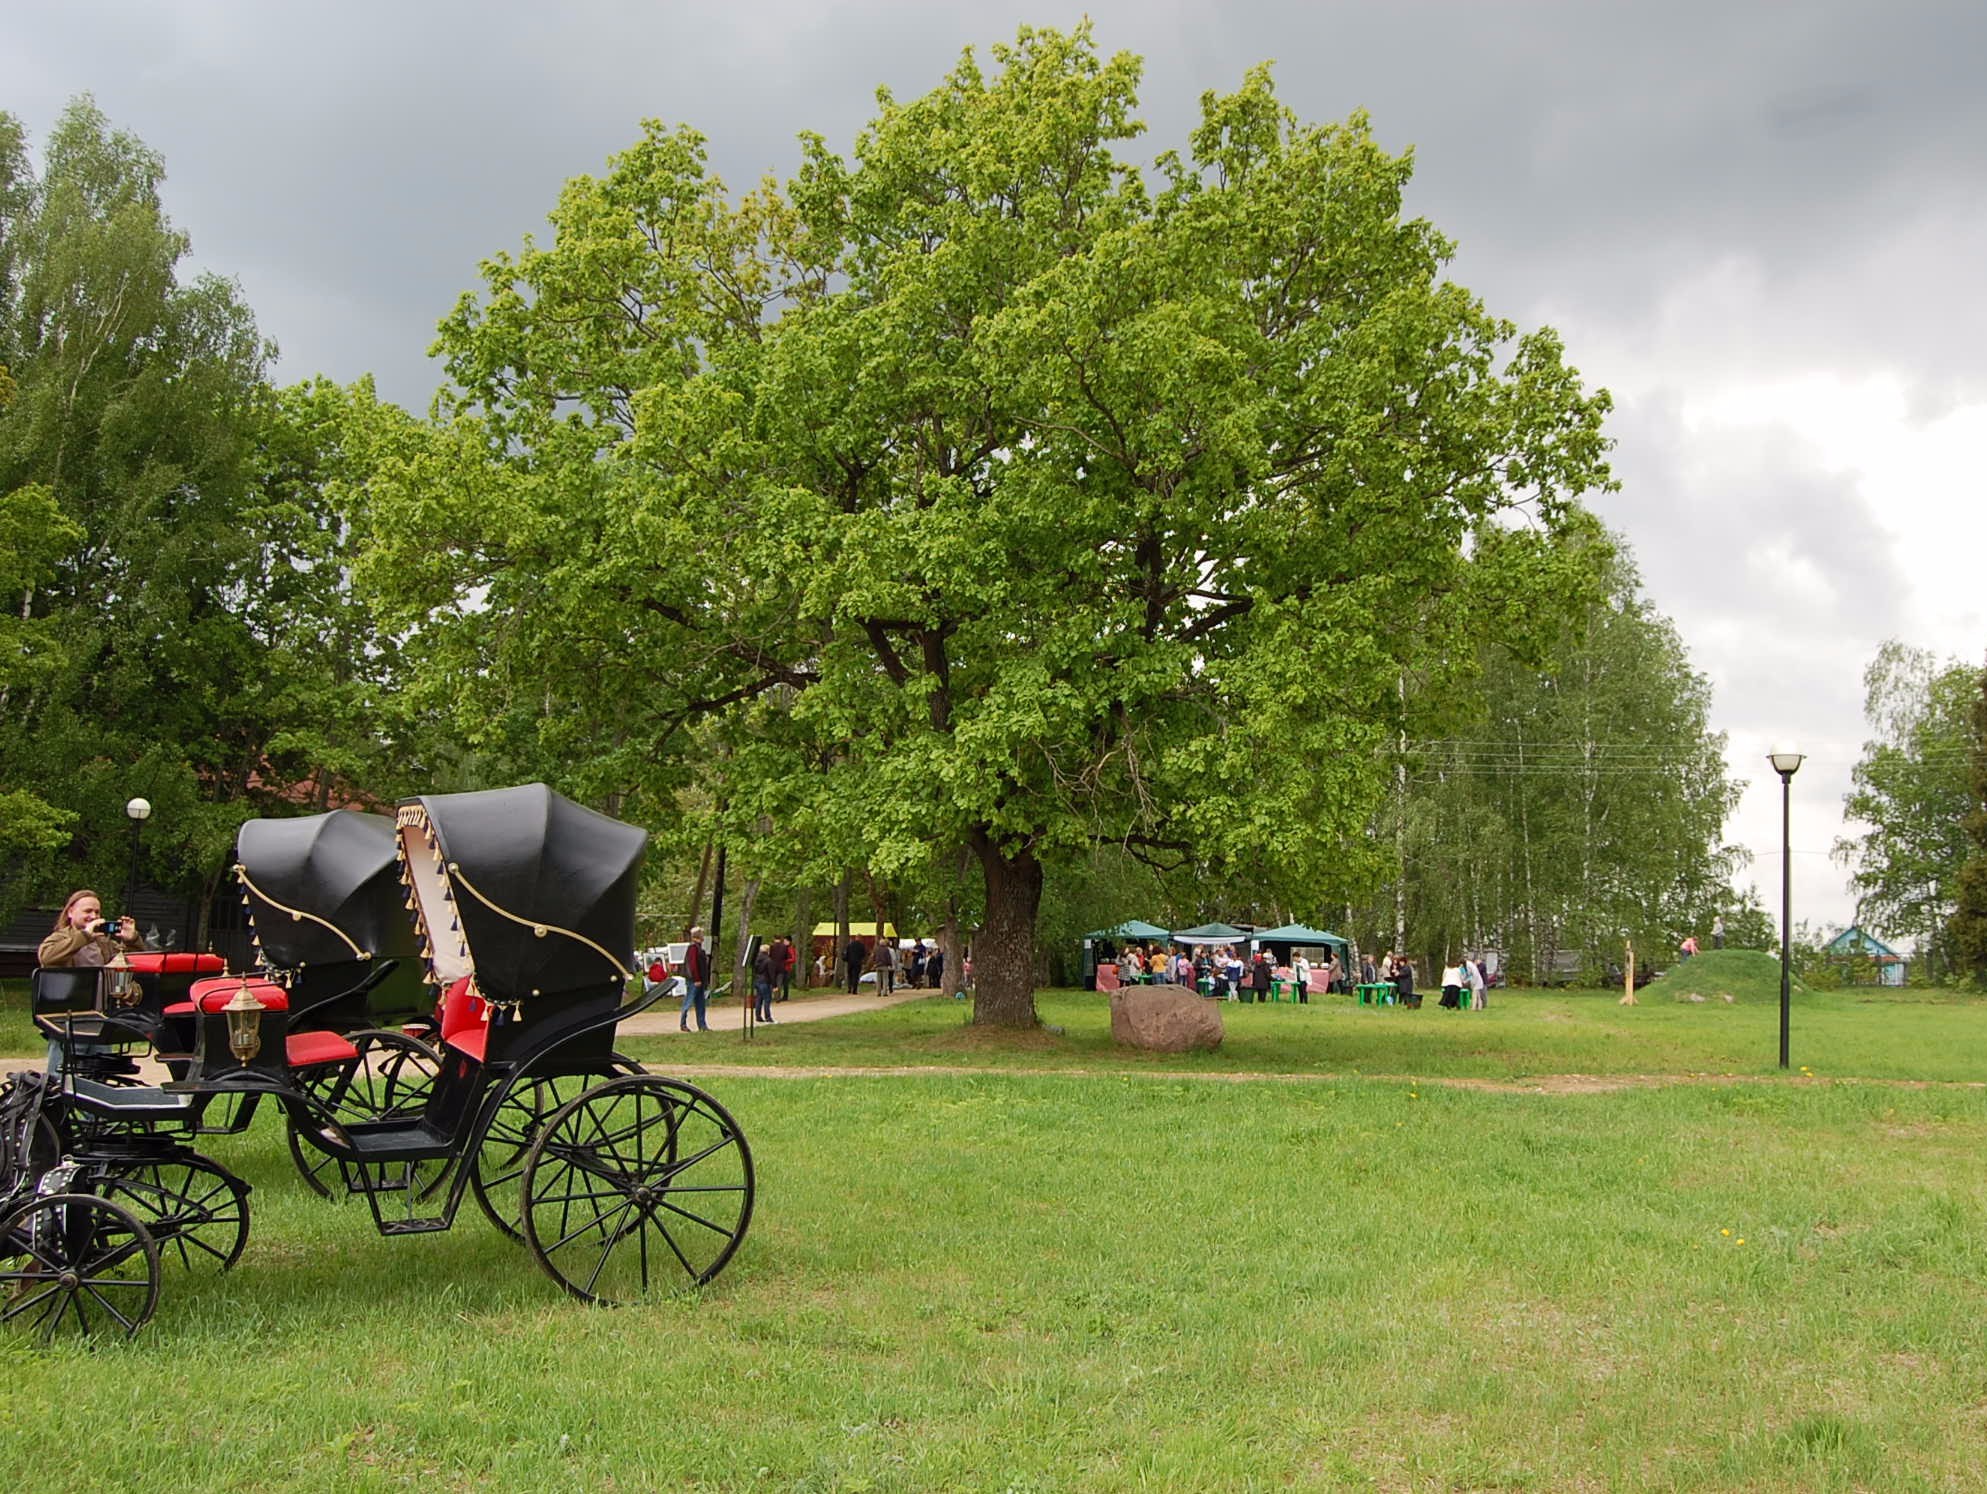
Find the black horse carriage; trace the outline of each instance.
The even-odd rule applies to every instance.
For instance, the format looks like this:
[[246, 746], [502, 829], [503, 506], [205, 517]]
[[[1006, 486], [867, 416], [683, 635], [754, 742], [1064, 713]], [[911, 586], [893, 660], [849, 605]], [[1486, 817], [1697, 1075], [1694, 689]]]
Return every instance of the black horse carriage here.
[[[305, 953], [284, 970], [289, 985], [245, 974], [195, 985], [192, 1040], [176, 1077], [157, 1087], [95, 1079], [69, 1063], [59, 1076], [18, 1075], [0, 1102], [0, 1323], [44, 1336], [105, 1326], [136, 1332], [156, 1304], [161, 1247], [188, 1260], [233, 1264], [248, 1237], [247, 1185], [192, 1148], [208, 1106], [237, 1097], [270, 1098], [286, 1112], [294, 1149], [308, 1148], [340, 1169], [346, 1191], [363, 1194], [383, 1235], [448, 1230], [467, 1194], [575, 1297], [617, 1303], [711, 1280], [732, 1258], [751, 1220], [754, 1184], [749, 1146], [727, 1110], [694, 1086], [641, 1071], [613, 1049], [616, 1026], [654, 998], [628, 998], [637, 876], [647, 834], [532, 786], [412, 799], [398, 809], [396, 864], [428, 979], [442, 991], [438, 1069], [429, 1081], [380, 1092], [359, 1114], [292, 1060], [293, 1013], [308, 1014], [315, 962]], [[341, 926], [311, 889], [306, 856], [294, 884], [270, 885], [250, 871], [244, 889], [267, 906], [254, 920], [266, 957], [275, 953], [271, 918]], [[406, 1075], [405, 1051], [390, 1044], [361, 1054], [346, 1091], [388, 1066]]]

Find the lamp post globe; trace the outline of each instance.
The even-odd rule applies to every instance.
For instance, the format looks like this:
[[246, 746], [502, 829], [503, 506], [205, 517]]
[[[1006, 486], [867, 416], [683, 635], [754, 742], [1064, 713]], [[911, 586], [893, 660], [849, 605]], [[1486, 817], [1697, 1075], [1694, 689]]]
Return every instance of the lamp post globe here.
[[152, 809], [150, 801], [142, 797], [133, 797], [126, 804], [125, 811], [131, 822], [131, 840], [129, 872], [125, 891], [123, 912], [127, 916], [136, 917], [135, 907], [139, 878], [140, 837], [143, 824], [150, 816]]
[[1781, 779], [1783, 787], [1783, 872], [1781, 976], [1779, 1042], [1779, 1065], [1784, 1070], [1790, 1066], [1791, 850], [1790, 815], [1792, 779], [1804, 761], [1804, 754], [1783, 744], [1768, 754], [1768, 761]]

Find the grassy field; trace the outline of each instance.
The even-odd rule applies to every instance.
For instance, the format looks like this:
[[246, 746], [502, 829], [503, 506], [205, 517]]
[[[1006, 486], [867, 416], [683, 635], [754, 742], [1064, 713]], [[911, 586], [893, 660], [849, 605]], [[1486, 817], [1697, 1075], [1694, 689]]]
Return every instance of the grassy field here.
[[[1079, 992], [1043, 992], [1037, 1004], [1048, 1029], [1022, 1038], [990, 1035], [965, 1027], [966, 1005], [936, 998], [826, 1023], [763, 1027], [749, 1045], [735, 1035], [694, 1042], [695, 1063], [751, 1066], [955, 1066], [1158, 1073], [1320, 1073], [1466, 1077], [1515, 1082], [1545, 1074], [1766, 1074], [1778, 1072], [1778, 965], [1753, 951], [1701, 955], [1640, 993], [1638, 1007], [1618, 1006], [1616, 992], [1493, 992], [1484, 1013], [1442, 1012], [1431, 998], [1420, 1010], [1362, 1008], [1339, 996], [1304, 1006], [1223, 1004], [1226, 1039], [1217, 1053], [1173, 1056], [1128, 1054], [1111, 1043], [1107, 997]], [[1797, 993], [1792, 1014], [1792, 1063], [1824, 1076], [1987, 1082], [1987, 999], [1942, 991], [1861, 990]], [[628, 1040], [629, 1052], [650, 1062], [689, 1062], [676, 1037]]]
[[472, 1214], [450, 1235], [381, 1241], [362, 1210], [305, 1197], [270, 1130], [215, 1147], [256, 1184], [256, 1236], [230, 1277], [168, 1276], [159, 1317], [136, 1344], [8, 1356], [0, 1396], [0, 1474], [38, 1489], [486, 1487], [873, 1490], [1408, 1488], [1928, 1489], [1973, 1487], [1987, 1444], [1987, 1193], [1979, 1179], [1987, 1101], [1978, 1090], [1744, 1084], [1545, 1097], [1353, 1079], [1306, 1085], [1011, 1076], [778, 1079], [741, 1074], [711, 1082], [754, 1140], [761, 1209], [741, 1259], [704, 1295], [621, 1312], [579, 1309]]
[[[1748, 988], [1695, 1005], [1674, 984], [1629, 1010], [1600, 995], [1497, 995], [1486, 1014], [1230, 1006], [1223, 1054], [1161, 1061], [1113, 1053], [1099, 997], [1045, 996], [1044, 1017], [1066, 1029], [999, 1046], [940, 1001], [713, 1041], [637, 1043], [653, 1058], [805, 1067], [973, 1065], [981, 1072], [791, 1077], [745, 1064], [702, 1081], [740, 1117], [759, 1163], [759, 1213], [738, 1261], [706, 1292], [619, 1312], [577, 1307], [469, 1206], [451, 1234], [383, 1241], [362, 1207], [319, 1202], [294, 1178], [273, 1120], [211, 1148], [254, 1184], [255, 1230], [240, 1266], [224, 1278], [168, 1270], [159, 1315], [136, 1343], [43, 1352], [0, 1347], [0, 1474], [39, 1490], [485, 1488], [893, 1491], [1404, 1489], [1974, 1489], [1987, 1451], [1987, 1087], [1842, 1080], [1981, 1079], [1982, 1003], [1955, 997], [1800, 996], [1794, 1054], [1821, 1077], [1773, 1078], [1774, 1000]], [[1733, 1081], [1573, 1086], [1524, 1082], [1569, 1074], [1724, 1074]], [[1272, 1078], [1201, 1083], [1219, 1070]]]

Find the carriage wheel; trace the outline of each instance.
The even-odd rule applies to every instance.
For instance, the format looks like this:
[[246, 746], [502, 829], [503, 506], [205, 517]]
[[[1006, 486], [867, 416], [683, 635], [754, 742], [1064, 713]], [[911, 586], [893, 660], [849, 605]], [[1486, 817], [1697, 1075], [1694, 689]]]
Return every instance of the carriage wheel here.
[[136, 1215], [159, 1244], [161, 1254], [186, 1266], [225, 1271], [237, 1261], [249, 1237], [249, 1186], [228, 1170], [204, 1158], [189, 1156], [165, 1161], [114, 1162], [102, 1167], [99, 1184], [101, 1195]]
[[617, 1053], [605, 1064], [589, 1071], [520, 1077], [506, 1091], [471, 1162], [471, 1186], [478, 1203], [491, 1223], [508, 1238], [523, 1243], [521, 1182], [529, 1149], [546, 1121], [563, 1106], [602, 1080], [643, 1073], [640, 1063]]
[[587, 1302], [619, 1303], [710, 1280], [727, 1264], [745, 1234], [753, 1207], [754, 1177], [749, 1148], [734, 1120], [713, 1098], [691, 1085], [650, 1075], [610, 1080], [567, 1103], [543, 1126], [526, 1159], [522, 1181], [525, 1241], [541, 1265], [569, 1292]]
[[[359, 1054], [355, 1060], [294, 1071], [292, 1076], [317, 1105], [343, 1125], [410, 1116], [423, 1109], [441, 1069], [441, 1058], [430, 1046], [399, 1031], [369, 1029], [347, 1035]], [[447, 1176], [447, 1161], [408, 1164], [363, 1164], [343, 1162], [316, 1146], [314, 1133], [290, 1125], [288, 1141], [292, 1159], [307, 1185], [320, 1196], [335, 1199], [370, 1186], [380, 1191], [411, 1190], [425, 1197]]]
[[84, 1338], [100, 1331], [134, 1335], [150, 1318], [157, 1304], [160, 1271], [157, 1245], [142, 1223], [125, 1209], [94, 1195], [70, 1193], [31, 1198], [0, 1217], [0, 1330], [47, 1344], [66, 1334]]

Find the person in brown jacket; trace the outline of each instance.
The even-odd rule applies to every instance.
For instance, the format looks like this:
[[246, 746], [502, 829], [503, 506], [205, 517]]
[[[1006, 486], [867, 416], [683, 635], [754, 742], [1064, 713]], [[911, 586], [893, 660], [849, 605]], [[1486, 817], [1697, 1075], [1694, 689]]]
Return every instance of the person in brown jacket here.
[[[78, 889], [70, 894], [52, 932], [38, 946], [38, 963], [45, 968], [101, 968], [121, 950], [133, 950], [145, 947], [134, 920], [127, 915], [111, 922], [103, 917], [100, 896], [91, 889]], [[98, 1042], [76, 1040], [73, 1045], [77, 1055], [90, 1055], [119, 1074], [134, 1075], [139, 1071], [136, 1063]], [[48, 1048], [48, 1074], [61, 1075], [67, 1059], [61, 1042], [51, 1039]]]
[[127, 951], [144, 948], [143, 941], [130, 915], [111, 921], [104, 919], [100, 896], [91, 889], [78, 889], [71, 893], [51, 933], [40, 942], [37, 961], [43, 968], [76, 968], [107, 966], [120, 947]]

